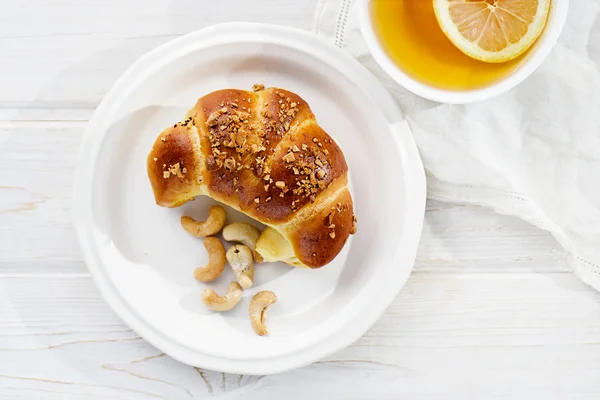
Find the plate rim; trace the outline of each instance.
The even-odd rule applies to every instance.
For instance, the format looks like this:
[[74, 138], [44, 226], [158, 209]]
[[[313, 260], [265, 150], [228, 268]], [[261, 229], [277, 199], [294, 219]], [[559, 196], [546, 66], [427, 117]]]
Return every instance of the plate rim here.
[[[282, 372], [309, 364], [350, 345], [358, 339], [377, 321], [404, 286], [413, 267], [424, 218], [426, 194], [426, 181], [422, 162], [412, 135], [404, 133], [410, 131], [399, 107], [381, 83], [363, 66], [343, 50], [332, 45], [308, 31], [275, 25], [243, 22], [231, 22], [214, 25], [188, 33], [161, 45], [142, 56], [128, 68], [106, 94], [94, 112], [84, 131], [78, 153], [73, 194], [73, 214], [77, 239], [87, 267], [97, 288], [104, 299], [125, 324], [158, 349], [181, 362], [198, 367], [238, 374], [270, 374]], [[372, 305], [370, 314], [354, 322], [347, 331], [339, 335], [331, 335], [302, 354], [294, 353], [263, 360], [226, 359], [199, 352], [190, 352], [188, 348], [170, 339], [154, 328], [135, 313], [109, 279], [97, 253], [90, 230], [91, 202], [86, 195], [92, 193], [93, 179], [85, 179], [94, 173], [96, 157], [105, 134], [97, 134], [97, 127], [104, 118], [104, 114], [112, 114], [138, 85], [145, 80], [145, 74], [139, 72], [152, 59], [163, 53], [169, 53], [164, 62], [171, 62], [177, 50], [198, 51], [202, 41], [218, 41], [222, 36], [222, 44], [231, 43], [231, 38], [242, 37], [250, 33], [273, 37], [285, 44], [286, 38], [292, 37], [304, 43], [302, 51], [316, 57], [315, 52], [321, 52], [320, 58], [326, 57], [343, 63], [346, 70], [339, 73], [347, 75], [351, 72], [362, 77], [354, 84], [381, 109], [388, 120], [391, 135], [397, 145], [403, 167], [408, 171], [405, 175], [407, 186], [414, 190], [406, 194], [407, 209], [417, 212], [408, 213], [410, 220], [406, 225], [415, 226], [416, 234], [410, 237], [402, 236], [402, 248], [397, 248], [392, 259], [394, 265], [407, 264], [391, 285]], [[331, 344], [332, 336], [337, 340]], [[96, 156], [87, 157], [88, 153]]]

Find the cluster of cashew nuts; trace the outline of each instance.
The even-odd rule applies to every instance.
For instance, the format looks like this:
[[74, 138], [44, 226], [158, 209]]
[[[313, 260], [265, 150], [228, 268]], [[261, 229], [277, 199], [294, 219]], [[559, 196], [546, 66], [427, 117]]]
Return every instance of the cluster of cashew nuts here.
[[[243, 289], [251, 288], [254, 278], [254, 262], [263, 262], [262, 258], [256, 251], [256, 244], [261, 233], [255, 226], [242, 222], [233, 223], [225, 227], [226, 215], [224, 208], [220, 206], [212, 206], [209, 211], [209, 217], [204, 221], [196, 221], [186, 216], [181, 217], [181, 225], [189, 233], [195, 236], [204, 238], [204, 245], [210, 257], [207, 265], [194, 269], [194, 279], [203, 282], [211, 282], [221, 275], [228, 261], [233, 271], [237, 282], [231, 282], [225, 295], [220, 297], [216, 292], [209, 288], [204, 289], [201, 296], [202, 301], [209, 309], [220, 312], [231, 310], [240, 302]], [[258, 335], [264, 336], [267, 332], [264, 325], [265, 313], [268, 306], [276, 302], [276, 295], [270, 291], [261, 291], [252, 298], [249, 308], [250, 320], [253, 328]], [[225, 241], [239, 243], [232, 246], [226, 251], [220, 240], [212, 235], [218, 234], [221, 230]]]

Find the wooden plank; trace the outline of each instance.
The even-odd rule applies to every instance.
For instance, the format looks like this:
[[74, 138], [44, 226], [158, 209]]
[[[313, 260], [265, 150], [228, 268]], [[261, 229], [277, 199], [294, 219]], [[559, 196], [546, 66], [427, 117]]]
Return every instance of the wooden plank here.
[[106, 398], [188, 398], [230, 392], [250, 398], [361, 398], [365, 399], [406, 398], [490, 398], [494, 396], [513, 396], [519, 398], [598, 398], [600, 391], [600, 297], [571, 274], [456, 274], [415, 273], [391, 307], [369, 332], [354, 345], [315, 364], [284, 374], [265, 377], [242, 376], [199, 370], [180, 364], [159, 352], [127, 328], [105, 305], [89, 278], [77, 276], [37, 277], [5, 277], [0, 280], [0, 397], [91, 396]]
[[29, 122], [0, 126], [0, 273], [15, 272], [47, 272], [51, 271], [84, 272], [72, 225], [71, 206], [71, 196], [76, 156], [84, 124], [79, 122], [69, 123]]
[[423, 232], [415, 267], [418, 271], [471, 272], [533, 272], [570, 271], [567, 261], [567, 255], [563, 249], [549, 233], [517, 218], [498, 214], [487, 208], [440, 202], [429, 200], [427, 206]]
[[248, 0], [208, 1], [184, 0], [176, 1], [154, 0], [116, 0], [94, 1], [64, 0], [29, 0], [4, 2], [0, 16], [0, 103], [0, 108], [67, 108], [80, 107], [95, 108], [101, 98], [126, 68], [142, 55], [161, 44], [184, 34], [219, 22], [240, 21], [254, 21], [310, 29], [316, 0], [287, 1], [263, 0], [249, 5]]
[[[31, 121], [0, 124], [0, 273], [67, 272], [86, 272], [78, 249], [72, 225], [71, 206], [73, 174], [79, 143], [85, 124], [79, 121], [64, 122]], [[422, 239], [415, 268], [420, 271], [522, 272], [538, 271], [549, 272], [564, 271], [568, 269], [562, 249], [549, 234], [515, 218], [499, 215], [488, 209], [430, 201], [428, 205]]]
[[521, 221], [475, 207], [429, 202], [415, 272], [404, 290], [378, 323], [356, 344], [313, 365], [280, 375], [264, 377], [231, 375], [191, 368], [166, 357], [126, 327], [104, 304], [85, 270], [71, 224], [71, 197], [73, 170], [81, 133], [98, 102], [121, 73], [140, 55], [172, 38], [213, 23], [236, 20], [255, 21], [310, 28], [316, 0], [278, 0], [211, 2], [192, 0], [89, 0], [31, 0], [4, 2], [0, 17], [0, 247], [0, 398], [139, 398], [201, 398], [227, 393], [232, 397], [304, 399], [309, 398], [418, 399], [489, 398], [600, 399], [600, 296], [564, 270], [568, 269], [561, 249], [550, 235]]

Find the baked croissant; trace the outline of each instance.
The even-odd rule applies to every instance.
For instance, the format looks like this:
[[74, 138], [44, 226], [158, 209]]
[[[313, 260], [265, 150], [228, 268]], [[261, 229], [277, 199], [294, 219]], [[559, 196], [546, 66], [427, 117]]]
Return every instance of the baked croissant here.
[[330, 136], [318, 125], [308, 104], [300, 96], [286, 90], [255, 85], [255, 92], [231, 89], [215, 91], [199, 99], [183, 120], [162, 132], [155, 142], [147, 160], [147, 167], [156, 202], [159, 206], [176, 207], [200, 195], [206, 195], [239, 211], [268, 226], [260, 237], [256, 249], [266, 261], [283, 261], [294, 266], [316, 268], [324, 266], [336, 257], [355, 228], [352, 199], [347, 187], [347, 165], [342, 151]]

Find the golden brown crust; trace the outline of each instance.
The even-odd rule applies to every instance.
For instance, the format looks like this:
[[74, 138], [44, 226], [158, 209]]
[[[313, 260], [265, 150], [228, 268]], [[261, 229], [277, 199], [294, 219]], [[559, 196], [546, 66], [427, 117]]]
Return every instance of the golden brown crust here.
[[147, 169], [157, 204], [163, 206], [176, 207], [190, 200], [195, 196], [199, 195], [202, 182], [202, 176], [198, 167], [202, 157], [196, 150], [198, 146], [198, 140], [194, 129], [179, 124], [163, 131], [156, 140], [152, 150], [147, 159]]
[[[204, 194], [233, 207], [270, 226], [278, 227], [291, 243], [300, 261], [313, 268], [325, 265], [338, 254], [349, 234], [352, 223], [352, 200], [346, 188], [347, 176], [347, 165], [341, 150], [329, 135], [319, 127], [308, 104], [296, 94], [282, 89], [270, 88], [253, 92], [231, 89], [219, 90], [200, 98], [185, 120], [164, 131], [155, 143], [148, 159], [148, 172], [158, 205], [172, 207], [178, 206], [198, 195]], [[336, 229], [323, 227], [322, 221], [330, 215], [333, 196], [344, 210], [334, 215]], [[297, 220], [308, 218], [301, 226], [295, 225]]]
[[340, 191], [328, 199], [326, 203], [310, 218], [287, 229], [287, 238], [293, 246], [296, 257], [303, 263], [312, 268], [318, 268], [327, 264], [334, 259], [344, 246], [353, 228], [353, 205], [351, 196], [347, 188], [343, 187]]

